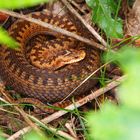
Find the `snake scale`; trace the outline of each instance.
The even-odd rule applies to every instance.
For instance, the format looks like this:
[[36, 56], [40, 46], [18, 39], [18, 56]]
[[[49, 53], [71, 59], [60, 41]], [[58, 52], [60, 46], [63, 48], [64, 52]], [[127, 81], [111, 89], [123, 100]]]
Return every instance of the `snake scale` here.
[[[21, 19], [16, 20], [8, 30], [10, 36], [14, 38], [19, 44], [20, 48], [17, 50], [15, 50], [8, 48], [3, 44], [0, 48], [0, 76], [6, 85], [13, 87], [16, 91], [26, 97], [39, 99], [41, 101], [45, 103], [53, 103], [58, 102], [68, 96], [70, 92], [74, 90], [83, 80], [99, 67], [100, 63], [99, 52], [92, 47], [80, 42], [75, 39], [60, 34], [38, 25]], [[71, 19], [66, 16], [61, 16], [43, 12], [36, 12], [29, 15], [31, 17], [51, 24], [67, 30], [77, 34], [82, 35], [82, 32], [78, 30], [77, 25]], [[94, 77], [88, 80], [79, 88], [72, 95], [80, 95], [92, 88], [95, 84], [97, 80], [96, 80], [97, 73]], [[67, 64], [61, 67], [54, 66], [61, 63], [61, 59], [68, 54], [73, 55], [74, 52], [76, 56], [75, 59], [78, 59], [79, 55], [84, 55], [84, 59], [80, 61], [79, 60], [73, 63]], [[58, 57], [60, 59], [57, 61]], [[48, 66], [51, 65], [51, 68]]]

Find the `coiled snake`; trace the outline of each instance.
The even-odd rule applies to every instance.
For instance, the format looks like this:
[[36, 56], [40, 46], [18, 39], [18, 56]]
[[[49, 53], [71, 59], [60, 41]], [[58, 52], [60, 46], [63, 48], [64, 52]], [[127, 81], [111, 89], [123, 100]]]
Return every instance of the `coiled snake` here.
[[[74, 39], [54, 32], [49, 29], [40, 26], [20, 19], [11, 25], [8, 31], [10, 35], [19, 43], [21, 49], [13, 50], [4, 46], [0, 47], [0, 75], [3, 81], [8, 85], [14, 88], [19, 93], [21, 93], [27, 97], [34, 98], [38, 99], [45, 103], [54, 103], [63, 99], [85, 79], [89, 75], [99, 67], [100, 60], [98, 51], [93, 48]], [[82, 35], [82, 31], [78, 31], [78, 29], [74, 22], [66, 17], [57, 16], [49, 13], [40, 12], [36, 12], [31, 14], [30, 16], [37, 19], [51, 24], [67, 30], [77, 34]], [[85, 92], [90, 89], [95, 85], [96, 81], [94, 77], [93, 77], [75, 91], [73, 95], [79, 95]]]

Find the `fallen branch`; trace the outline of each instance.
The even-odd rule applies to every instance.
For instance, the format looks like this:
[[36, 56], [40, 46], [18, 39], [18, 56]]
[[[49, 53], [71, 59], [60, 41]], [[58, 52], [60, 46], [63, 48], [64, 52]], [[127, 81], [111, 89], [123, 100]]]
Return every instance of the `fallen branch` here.
[[[119, 85], [121, 81], [122, 82], [125, 78], [125, 76], [122, 76], [108, 84], [104, 87], [99, 89], [94, 92], [91, 92], [91, 94], [78, 101], [73, 104], [70, 105], [65, 108], [67, 110], [74, 110], [76, 106], [77, 108], [80, 107], [88, 102], [89, 102], [94, 99], [103, 94]], [[67, 113], [69, 112], [62, 110], [61, 110], [57, 112], [56, 112], [49, 116], [41, 120], [41, 122], [46, 123], [44, 124], [52, 122], [53, 120], [57, 119], [62, 116], [66, 114]], [[19, 137], [19, 136], [24, 134], [31, 130], [31, 127], [29, 126], [27, 127], [26, 127], [17, 132], [11, 136], [10, 137], [8, 140], [13, 140]]]
[[70, 4], [70, 3], [65, 0], [61, 0], [65, 6], [69, 9], [69, 11], [79, 19], [83, 24], [96, 38], [105, 46], [107, 46], [107, 44], [105, 40], [94, 30], [92, 26], [87, 23], [82, 17]]
[[55, 32], [60, 33], [65, 35], [76, 39], [92, 46], [104, 51], [105, 51], [109, 50], [100, 44], [95, 42], [96, 41], [90, 40], [88, 39], [80, 36], [76, 34], [63, 29], [55, 26], [48, 23], [46, 23], [42, 21], [29, 17], [26, 15], [22, 15], [18, 13], [12, 11], [4, 10], [0, 10], [0, 12], [4, 13], [17, 18], [23, 19], [27, 21], [32, 22], [39, 25], [44, 27], [47, 28], [48, 28]]

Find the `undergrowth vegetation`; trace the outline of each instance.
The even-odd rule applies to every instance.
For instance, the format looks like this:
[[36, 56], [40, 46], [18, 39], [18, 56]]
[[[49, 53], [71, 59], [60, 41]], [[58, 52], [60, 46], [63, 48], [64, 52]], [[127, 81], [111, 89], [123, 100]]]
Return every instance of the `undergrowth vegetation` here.
[[[106, 54], [108, 61], [112, 61], [117, 62], [124, 72], [125, 76], [124, 80], [121, 85], [117, 90], [118, 97], [120, 101], [119, 105], [114, 104], [110, 102], [104, 103], [99, 111], [95, 112], [91, 112], [86, 115], [86, 126], [89, 131], [89, 134], [85, 131], [87, 139], [92, 140], [140, 140], [140, 120], [139, 122], [140, 115], [140, 85], [139, 87], [140, 79], [140, 75], [139, 71], [140, 67], [140, 48], [132, 48], [127, 46], [115, 53], [110, 53]], [[93, 20], [105, 33], [108, 38], [112, 37], [119, 38], [123, 36], [122, 23], [121, 19], [118, 17], [118, 13], [120, 6], [121, 0], [120, 0], [116, 4], [115, 0], [86, 0], [87, 4], [90, 6], [93, 11], [93, 17], [92, 15]], [[46, 0], [21, 0], [23, 1], [15, 0], [0, 1], [0, 8], [3, 9], [7, 8], [10, 9], [27, 7], [33, 5], [35, 5], [41, 2], [46, 2]], [[0, 43], [6, 44], [10, 47], [15, 48], [17, 45], [15, 41], [8, 36], [6, 32], [1, 27], [0, 32]], [[31, 132], [24, 137], [24, 139], [29, 140], [44, 140], [48, 139], [41, 133]], [[4, 140], [1, 136], [0, 140]]]
[[118, 89], [118, 98], [120, 99], [120, 103], [119, 106], [109, 102], [103, 104], [100, 111], [98, 112], [92, 112], [87, 115], [87, 119], [88, 125], [90, 128], [90, 139], [93, 140], [93, 139], [98, 140], [113, 140], [111, 139], [120, 140], [139, 140], [140, 138], [140, 133], [139, 135], [140, 129], [140, 123], [139, 119], [140, 115], [140, 101], [139, 103], [140, 97], [140, 85], [139, 87], [140, 77], [139, 69], [140, 67], [140, 49], [136, 48], [137, 49], [131, 49], [127, 47], [123, 49], [122, 49], [118, 52], [115, 54], [110, 54], [110, 58], [114, 60], [115, 61], [119, 62], [120, 66], [124, 71], [126, 75], [123, 82], [119, 88]]

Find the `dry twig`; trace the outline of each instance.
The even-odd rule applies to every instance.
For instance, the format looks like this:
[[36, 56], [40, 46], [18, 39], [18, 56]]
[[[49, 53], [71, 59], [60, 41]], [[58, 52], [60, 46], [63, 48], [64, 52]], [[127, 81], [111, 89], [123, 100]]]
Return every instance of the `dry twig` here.
[[[120, 82], [122, 82], [125, 78], [125, 76], [121, 76], [123, 77], [120, 77], [114, 81], [113, 81], [105, 86], [106, 87], [101, 88], [94, 92], [93, 92], [89, 95], [88, 95], [82, 99], [78, 101], [73, 104], [72, 104], [65, 108], [67, 110], [74, 110], [76, 106], [77, 108], [80, 107], [90, 101], [94, 99], [108, 91], [114, 88], [120, 84]], [[41, 122], [46, 123], [44, 124], [52, 122], [53, 120], [57, 119], [62, 116], [66, 114], [67, 113], [69, 112], [62, 110], [61, 110], [57, 112], [56, 112], [49, 116], [41, 120]], [[22, 135], [26, 133], [31, 130], [31, 127], [29, 126], [27, 127], [26, 127], [12, 135], [8, 140], [13, 140], [17, 138], [22, 134]]]
[[73, 4], [81, 13], [86, 14], [86, 13], [83, 9], [82, 10], [80, 6], [79, 8], [79, 6], [75, 1], [71, 0], [68, 1]]
[[94, 30], [92, 26], [87, 23], [81, 16], [81, 15], [69, 4], [70, 3], [65, 0], [61, 0], [64, 4], [69, 10], [72, 14], [76, 16], [83, 24], [97, 39], [105, 46], [107, 46], [107, 44], [105, 40]]
[[46, 23], [42, 21], [29, 17], [25, 15], [22, 15], [12, 11], [4, 10], [0, 10], [0, 12], [4, 13], [17, 18], [23, 19], [27, 21], [32, 22], [39, 25], [44, 27], [47, 28], [48, 28], [55, 32], [60, 33], [65, 35], [76, 39], [83, 42], [88, 44], [99, 49], [104, 51], [108, 51], [109, 50], [100, 44], [95, 42], [96, 41], [90, 40], [88, 39], [80, 36], [76, 34], [63, 29], [55, 26], [48, 23]]
[[72, 127], [71, 123], [66, 123], [65, 126], [69, 131], [69, 132], [74, 138], [78, 139], [77, 135], [76, 134], [72, 128]]

